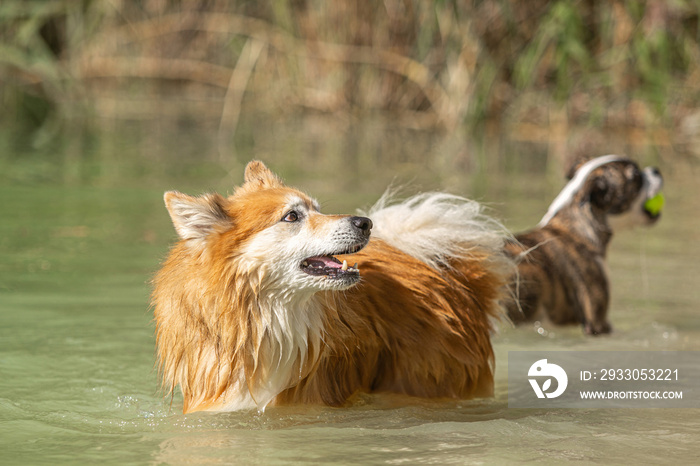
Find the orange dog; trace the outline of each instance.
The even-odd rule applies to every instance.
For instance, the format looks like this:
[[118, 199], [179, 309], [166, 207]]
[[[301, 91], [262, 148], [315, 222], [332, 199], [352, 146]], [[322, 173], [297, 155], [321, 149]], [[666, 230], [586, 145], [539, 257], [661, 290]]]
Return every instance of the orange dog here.
[[180, 239], [156, 276], [152, 298], [157, 329], [157, 350], [165, 387], [171, 394], [178, 384], [184, 396], [184, 413], [202, 410], [227, 411], [296, 403], [318, 403], [340, 407], [356, 392], [389, 392], [429, 398], [467, 398], [493, 395], [493, 353], [489, 337], [509, 264], [502, 254], [502, 236], [474, 202], [446, 194], [434, 193], [420, 195], [388, 207], [384, 198], [370, 213], [373, 218], [320, 214], [317, 202], [295, 189], [289, 188], [260, 161], [247, 164], [244, 183], [228, 198], [215, 194], [193, 197], [176, 192], [165, 193], [165, 203]]

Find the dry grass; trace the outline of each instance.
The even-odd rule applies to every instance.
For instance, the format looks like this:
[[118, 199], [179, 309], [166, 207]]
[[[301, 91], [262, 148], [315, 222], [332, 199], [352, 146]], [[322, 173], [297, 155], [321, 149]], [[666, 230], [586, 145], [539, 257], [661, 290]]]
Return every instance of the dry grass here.
[[[0, 91], [6, 111], [2, 117], [40, 127], [69, 116], [95, 115], [112, 119], [195, 118], [215, 122], [223, 132], [234, 132], [242, 115], [252, 112], [281, 117], [313, 112], [345, 116], [381, 112], [407, 127], [456, 129], [465, 125], [474, 127], [489, 119], [504, 122], [525, 138], [555, 137], [572, 126], [607, 128], [641, 128], [645, 137], [693, 151], [700, 139], [700, 113], [696, 110], [700, 95], [699, 5], [691, 0], [631, 2], [486, 0], [479, 2], [388, 0], [381, 2], [343, 0], [332, 2], [306, 0], [253, 2], [213, 0], [179, 2], [171, 0], [87, 2], [5, 0], [0, 8], [0, 78], [5, 84]], [[546, 136], [539, 136], [531, 127], [546, 128]]]

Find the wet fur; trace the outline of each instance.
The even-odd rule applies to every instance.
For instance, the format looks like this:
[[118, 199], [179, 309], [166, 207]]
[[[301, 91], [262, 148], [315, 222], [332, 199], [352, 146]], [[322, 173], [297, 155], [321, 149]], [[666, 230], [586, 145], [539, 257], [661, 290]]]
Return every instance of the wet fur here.
[[[166, 204], [180, 238], [155, 277], [152, 298], [155, 316], [158, 359], [164, 386], [170, 394], [179, 386], [184, 398], [183, 411], [261, 409], [270, 405], [308, 403], [342, 406], [357, 392], [387, 392], [434, 398], [467, 398], [489, 396], [493, 393], [493, 353], [489, 338], [509, 264], [502, 252], [502, 237], [476, 204], [457, 197], [435, 194], [372, 210], [376, 231], [362, 251], [338, 259], [359, 264], [360, 282], [353, 284], [328, 283], [304, 276], [290, 261], [299, 248], [322, 249], [328, 241], [343, 244], [354, 234], [346, 216], [328, 216], [318, 213], [315, 200], [285, 185], [260, 162], [251, 162], [246, 169], [245, 183], [227, 198], [215, 194], [193, 197], [173, 192], [165, 194]], [[280, 223], [290, 198], [304, 207], [305, 223], [286, 233], [291, 226]], [[421, 232], [430, 226], [432, 242]]]

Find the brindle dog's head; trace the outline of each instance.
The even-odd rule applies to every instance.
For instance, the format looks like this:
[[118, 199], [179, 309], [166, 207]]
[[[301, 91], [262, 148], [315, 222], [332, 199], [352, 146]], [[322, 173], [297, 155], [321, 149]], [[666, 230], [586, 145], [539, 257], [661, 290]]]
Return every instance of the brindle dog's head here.
[[[654, 167], [648, 167], [642, 170], [634, 161], [626, 158], [620, 158], [595, 168], [585, 179], [581, 188], [576, 195], [581, 203], [590, 202], [592, 207], [606, 213], [611, 226], [615, 229], [639, 225], [651, 225], [659, 219], [661, 213], [659, 209], [654, 209], [648, 201], [659, 194], [663, 185], [663, 179], [659, 170]], [[584, 164], [578, 164], [569, 172], [569, 178], [573, 178], [577, 172]]]

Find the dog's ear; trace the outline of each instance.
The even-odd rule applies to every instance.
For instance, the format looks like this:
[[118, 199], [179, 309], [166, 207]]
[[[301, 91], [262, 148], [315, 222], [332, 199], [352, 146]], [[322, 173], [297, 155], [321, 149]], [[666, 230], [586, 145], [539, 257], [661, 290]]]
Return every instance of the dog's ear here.
[[590, 191], [590, 203], [600, 208], [606, 210], [609, 208], [613, 200], [613, 193], [608, 181], [604, 176], [596, 176], [590, 181], [592, 184]]
[[245, 170], [244, 179], [244, 184], [247, 187], [255, 187], [259, 189], [278, 187], [283, 186], [283, 182], [270, 170], [260, 161], [255, 160], [248, 163]]
[[166, 206], [178, 235], [184, 240], [202, 240], [216, 228], [227, 224], [231, 221], [223, 207], [226, 200], [218, 194], [209, 194], [198, 197], [189, 196], [176, 191], [165, 192], [164, 199]]
[[591, 159], [589, 157], [581, 156], [577, 156], [570, 159], [569, 167], [565, 175], [567, 180], [571, 180], [575, 175], [579, 168]]

